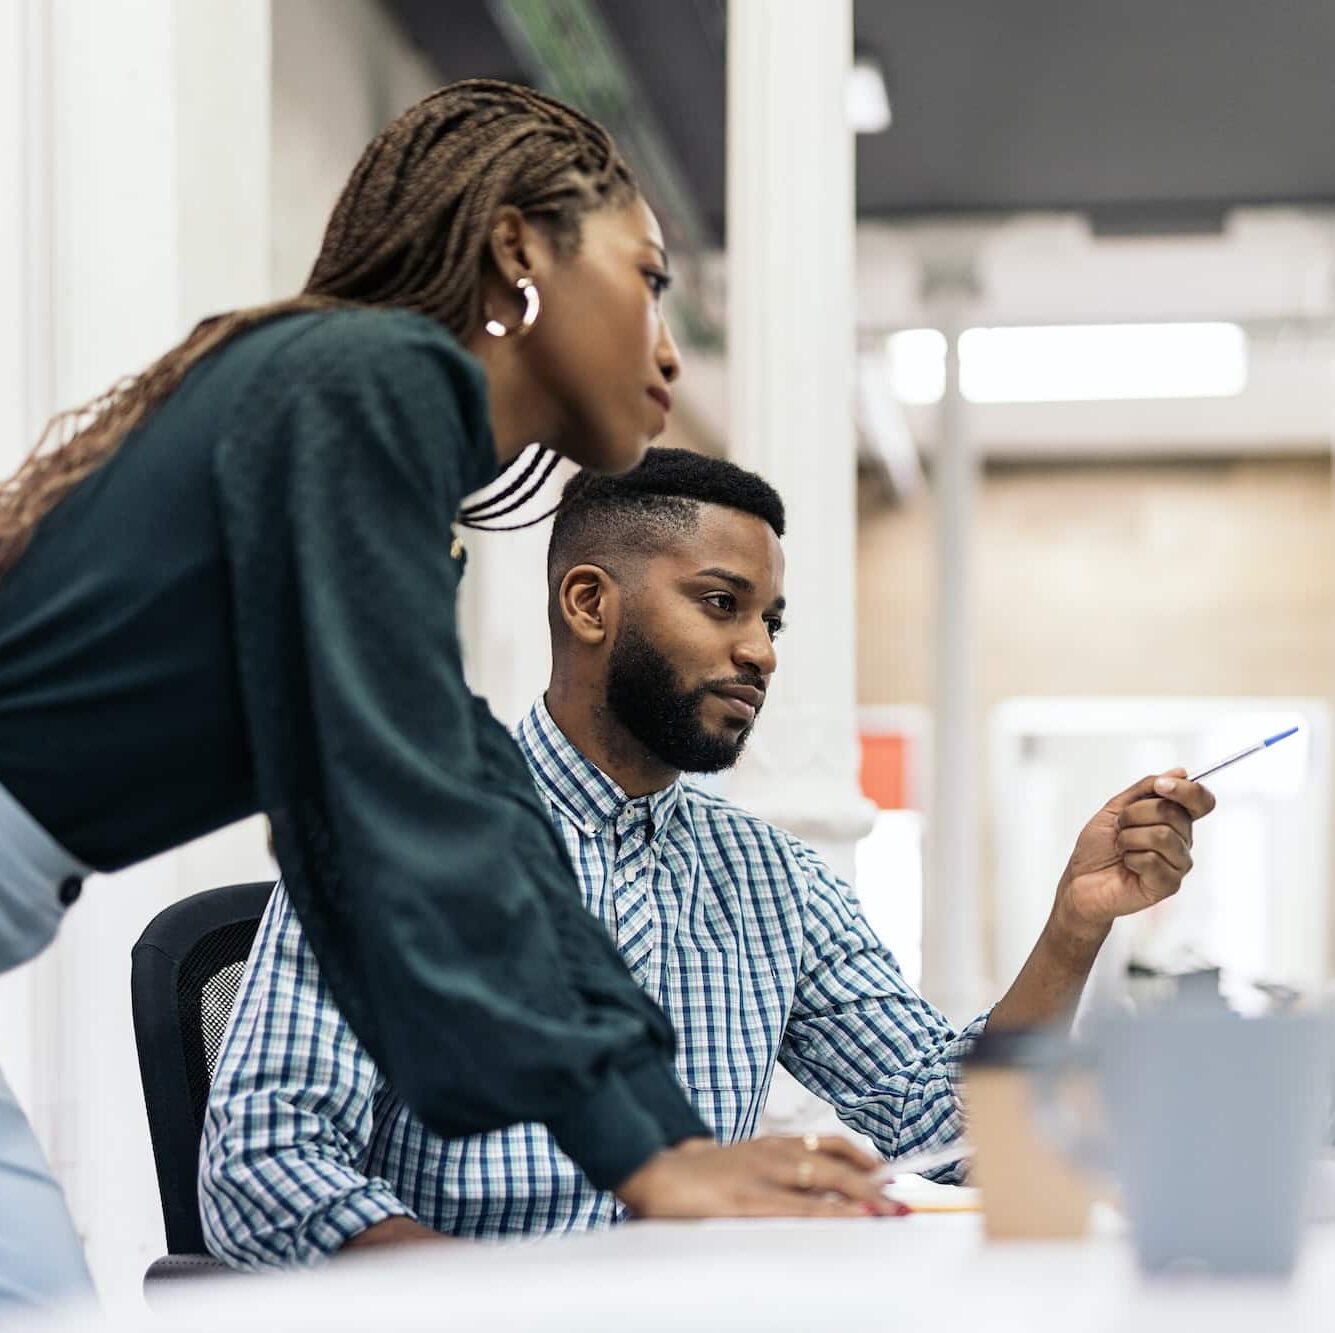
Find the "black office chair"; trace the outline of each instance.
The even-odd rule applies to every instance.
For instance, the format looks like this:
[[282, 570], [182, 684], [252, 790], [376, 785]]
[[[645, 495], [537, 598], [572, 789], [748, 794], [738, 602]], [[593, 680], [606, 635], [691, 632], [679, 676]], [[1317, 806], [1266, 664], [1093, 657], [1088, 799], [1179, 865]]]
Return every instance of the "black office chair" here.
[[208, 1256], [202, 1235], [197, 1192], [197, 1164], [207, 1098], [221, 1045], [258, 926], [274, 886], [268, 881], [227, 886], [198, 893], [166, 908], [151, 921], [132, 950], [131, 992], [134, 1027], [169, 1254], [151, 1265], [144, 1281], [155, 1283], [191, 1276], [232, 1272]]

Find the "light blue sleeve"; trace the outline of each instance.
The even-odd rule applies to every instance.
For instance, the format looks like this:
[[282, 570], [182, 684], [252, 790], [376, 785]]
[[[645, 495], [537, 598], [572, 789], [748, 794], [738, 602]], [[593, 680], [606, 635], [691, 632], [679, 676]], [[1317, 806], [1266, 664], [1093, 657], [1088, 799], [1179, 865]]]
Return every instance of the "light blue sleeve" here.
[[198, 1176], [202, 1229], [210, 1253], [232, 1266], [249, 1269], [311, 1265], [329, 1257], [360, 1232], [391, 1216], [413, 1216], [384, 1180], [366, 1177], [361, 1168], [372, 1132], [374, 1099], [383, 1084], [378, 1069], [338, 1011], [280, 881], [261, 923], [219, 1058], [204, 1122]]

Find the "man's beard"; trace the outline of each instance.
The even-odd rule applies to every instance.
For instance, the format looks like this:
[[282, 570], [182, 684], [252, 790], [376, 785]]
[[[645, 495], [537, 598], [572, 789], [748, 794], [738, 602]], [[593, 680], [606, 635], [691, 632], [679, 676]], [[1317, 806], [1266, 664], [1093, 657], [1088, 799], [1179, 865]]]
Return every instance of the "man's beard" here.
[[620, 631], [609, 655], [606, 695], [609, 708], [618, 723], [656, 759], [679, 772], [714, 773], [735, 765], [754, 726], [754, 720], [739, 732], [715, 734], [706, 729], [701, 719], [701, 705], [711, 692], [729, 684], [746, 684], [764, 688], [759, 676], [743, 676], [709, 682], [689, 691], [684, 690], [671, 663], [638, 628], [629, 625]]

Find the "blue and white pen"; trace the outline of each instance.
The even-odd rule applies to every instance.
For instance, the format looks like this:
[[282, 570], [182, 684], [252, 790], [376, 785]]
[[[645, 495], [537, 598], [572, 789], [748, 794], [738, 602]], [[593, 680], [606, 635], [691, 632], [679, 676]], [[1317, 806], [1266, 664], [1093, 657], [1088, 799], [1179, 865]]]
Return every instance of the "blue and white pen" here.
[[1196, 782], [1249, 756], [1259, 752], [1294, 734], [1299, 730], [1298, 726], [1295, 726], [1235, 753], [1190, 777], [1189, 781]]

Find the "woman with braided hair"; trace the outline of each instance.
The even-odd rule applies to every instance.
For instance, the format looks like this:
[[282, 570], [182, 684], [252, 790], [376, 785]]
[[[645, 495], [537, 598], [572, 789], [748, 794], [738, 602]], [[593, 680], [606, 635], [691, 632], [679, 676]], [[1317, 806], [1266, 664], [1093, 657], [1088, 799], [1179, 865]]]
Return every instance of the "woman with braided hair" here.
[[[0, 495], [0, 971], [25, 961], [49, 942], [87, 874], [126, 866], [256, 811], [267, 813], [286, 884], [337, 1004], [391, 1082], [434, 1131], [455, 1136], [539, 1120], [592, 1179], [643, 1215], [858, 1211], [875, 1205], [867, 1158], [814, 1140], [716, 1146], [672, 1075], [673, 1033], [582, 904], [570, 866], [508, 735], [464, 685], [454, 616], [461, 567], [451, 523], [506, 527], [546, 474], [537, 459], [486, 503], [460, 506], [533, 442], [599, 472], [628, 470], [663, 426], [679, 359], [658, 302], [669, 281], [659, 226], [606, 132], [576, 111], [530, 90], [483, 80], [439, 89], [372, 141], [339, 198], [305, 292], [289, 300], [208, 320], [149, 368], [54, 425]], [[59, 1191], [0, 1076], [0, 1306], [86, 1291], [87, 1274]]]

